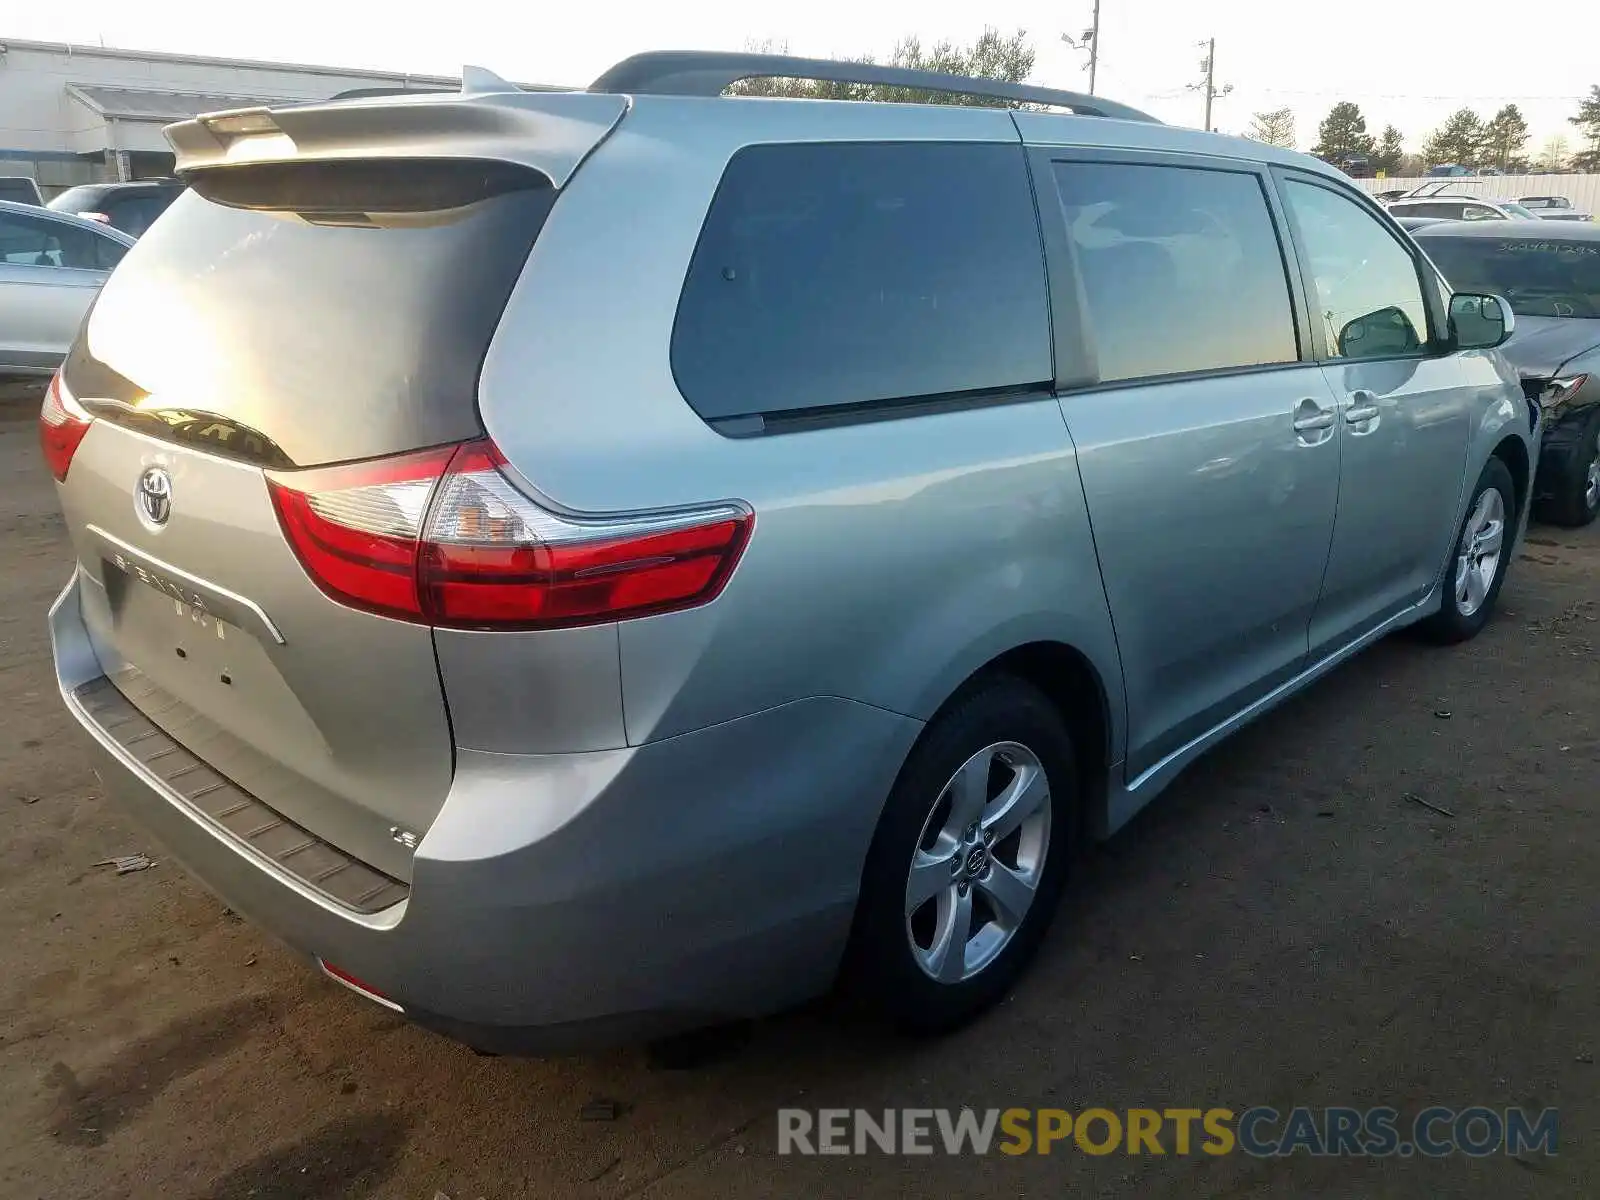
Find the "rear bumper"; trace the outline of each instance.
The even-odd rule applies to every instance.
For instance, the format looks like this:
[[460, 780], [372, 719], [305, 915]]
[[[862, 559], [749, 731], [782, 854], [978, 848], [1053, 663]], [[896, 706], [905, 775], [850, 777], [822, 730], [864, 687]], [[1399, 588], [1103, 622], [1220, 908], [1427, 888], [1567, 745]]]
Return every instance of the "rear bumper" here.
[[293, 947], [365, 982], [415, 1020], [487, 1050], [545, 1052], [641, 1038], [701, 1024], [775, 1011], [828, 989], [846, 943], [862, 865], [881, 804], [921, 725], [892, 713], [838, 698], [807, 699], [641, 747], [567, 755], [511, 755], [459, 750], [450, 796], [415, 853], [407, 897], [376, 912], [358, 912], [308, 888], [193, 804], [99, 721], [79, 695], [104, 677], [80, 617], [75, 577], [49, 615], [58, 679], [68, 709], [94, 738], [106, 790], [159, 838], [177, 859], [228, 904]]

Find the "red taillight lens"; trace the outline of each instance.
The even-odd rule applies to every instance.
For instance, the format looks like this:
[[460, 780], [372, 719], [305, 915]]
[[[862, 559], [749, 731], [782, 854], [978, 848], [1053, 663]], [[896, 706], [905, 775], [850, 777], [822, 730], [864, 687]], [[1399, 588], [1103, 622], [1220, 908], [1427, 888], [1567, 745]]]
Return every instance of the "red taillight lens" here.
[[39, 426], [42, 451], [54, 477], [59, 482], [64, 482], [76, 450], [91, 426], [92, 418], [76, 401], [62, 383], [58, 372], [51, 380], [41, 408]]
[[330, 597], [356, 607], [404, 619], [424, 619], [415, 576], [421, 529], [435, 487], [456, 448], [444, 447], [391, 459], [338, 467], [269, 474], [269, 490], [284, 532], [311, 578]]
[[79, 217], [90, 220], [110, 225], [111, 220], [108, 214], [92, 211], [85, 211], [77, 214]]
[[594, 521], [569, 518], [545, 509], [518, 490], [501, 470], [505, 460], [488, 440], [375, 463], [270, 475], [269, 485], [282, 526], [309, 574], [329, 596], [356, 607], [433, 625], [477, 629], [536, 629], [600, 623], [685, 608], [709, 602], [724, 588], [748, 540], [755, 519], [746, 507], [731, 504], [681, 513]]

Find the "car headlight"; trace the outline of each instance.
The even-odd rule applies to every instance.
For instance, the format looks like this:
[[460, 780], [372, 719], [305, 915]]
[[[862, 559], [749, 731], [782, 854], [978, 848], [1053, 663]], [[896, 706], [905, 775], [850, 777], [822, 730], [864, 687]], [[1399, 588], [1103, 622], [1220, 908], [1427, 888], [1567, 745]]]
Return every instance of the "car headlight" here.
[[1579, 374], [1569, 377], [1552, 379], [1541, 394], [1540, 399], [1541, 406], [1547, 410], [1557, 408], [1575, 397], [1587, 382], [1588, 374]]

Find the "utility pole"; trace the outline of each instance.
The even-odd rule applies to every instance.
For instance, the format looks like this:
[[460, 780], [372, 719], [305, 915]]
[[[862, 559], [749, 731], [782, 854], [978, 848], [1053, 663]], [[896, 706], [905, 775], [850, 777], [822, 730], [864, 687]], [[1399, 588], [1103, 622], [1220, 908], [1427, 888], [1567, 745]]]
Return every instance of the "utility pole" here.
[[1095, 95], [1099, 42], [1100, 14], [1101, 0], [1094, 0], [1092, 22], [1092, 27], [1076, 39], [1066, 34], [1061, 34], [1061, 40], [1075, 49], [1088, 51], [1088, 94]]
[[1204, 129], [1208, 132], [1212, 131], [1212, 110], [1214, 100], [1227, 95], [1234, 89], [1231, 83], [1218, 88], [1215, 83], [1215, 37], [1196, 43], [1207, 51], [1201, 65], [1204, 78], [1202, 83], [1187, 85], [1190, 90], [1203, 91], [1205, 103], [1204, 108]]

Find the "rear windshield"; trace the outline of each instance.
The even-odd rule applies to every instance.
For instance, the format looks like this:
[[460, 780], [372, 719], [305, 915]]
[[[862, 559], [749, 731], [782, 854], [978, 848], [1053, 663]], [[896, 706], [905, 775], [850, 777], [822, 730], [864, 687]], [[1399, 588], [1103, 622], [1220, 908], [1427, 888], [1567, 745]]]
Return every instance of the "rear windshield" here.
[[32, 204], [39, 204], [40, 194], [36, 184], [31, 178], [19, 177], [0, 177], [0, 200]]
[[106, 190], [96, 185], [80, 185], [68, 189], [51, 200], [48, 206], [54, 210], [71, 212], [92, 211]]
[[222, 168], [181, 195], [129, 253], [103, 291], [66, 369], [66, 383], [93, 408], [100, 398], [122, 402], [95, 411], [176, 440], [211, 439], [206, 449], [277, 464], [314, 465], [376, 456], [478, 436], [476, 382], [487, 347], [555, 193], [543, 176], [493, 163], [407, 163], [374, 169], [360, 163]]
[[1518, 315], [1529, 316], [1600, 318], [1600, 240], [1565, 240], [1557, 238], [1431, 237], [1424, 241], [1424, 249], [1456, 291], [1504, 295]]

